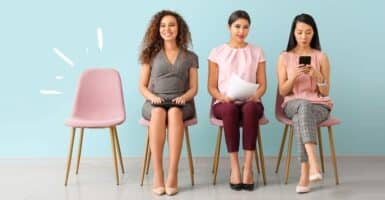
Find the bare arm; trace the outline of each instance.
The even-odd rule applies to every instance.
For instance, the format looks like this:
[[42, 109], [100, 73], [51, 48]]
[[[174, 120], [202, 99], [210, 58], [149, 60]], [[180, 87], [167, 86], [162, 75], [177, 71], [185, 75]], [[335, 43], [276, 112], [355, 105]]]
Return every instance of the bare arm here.
[[259, 86], [256, 92], [253, 96], [248, 99], [250, 100], [257, 101], [261, 100], [260, 99], [264, 94], [266, 90], [267, 85], [266, 76], [266, 62], [260, 62], [258, 65], [258, 69], [256, 75], [258, 82]]
[[329, 61], [327, 56], [324, 56], [324, 59], [321, 60], [320, 73], [320, 77], [317, 78], [317, 82], [320, 83], [324, 83], [322, 84], [317, 84], [318, 89], [320, 94], [323, 96], [327, 96], [329, 95], [330, 81], [330, 66]]
[[293, 85], [294, 80], [288, 80], [287, 75], [286, 67], [284, 63], [284, 56], [281, 54], [278, 59], [277, 65], [277, 69], [278, 85], [279, 93], [281, 96], [285, 96], [289, 94], [292, 91]]
[[151, 68], [149, 64], [143, 64], [141, 67], [140, 79], [139, 84], [139, 90], [144, 97], [146, 99], [152, 102], [153, 103], [159, 103], [163, 101], [163, 99], [162, 99], [151, 92], [148, 88], [148, 86], [150, 78]]
[[231, 100], [230, 98], [223, 95], [219, 92], [218, 87], [218, 72], [219, 74], [218, 68], [218, 64], [213, 62], [209, 60], [208, 63], [209, 67], [208, 80], [208, 90], [210, 94], [214, 99], [226, 102], [230, 102]]

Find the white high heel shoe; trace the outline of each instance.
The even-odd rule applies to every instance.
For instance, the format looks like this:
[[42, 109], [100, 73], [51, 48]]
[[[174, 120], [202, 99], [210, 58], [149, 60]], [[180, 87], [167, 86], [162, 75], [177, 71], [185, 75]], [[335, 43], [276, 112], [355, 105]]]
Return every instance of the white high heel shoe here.
[[296, 193], [302, 194], [310, 192], [311, 189], [309, 184], [309, 186], [301, 186], [297, 185], [296, 188]]

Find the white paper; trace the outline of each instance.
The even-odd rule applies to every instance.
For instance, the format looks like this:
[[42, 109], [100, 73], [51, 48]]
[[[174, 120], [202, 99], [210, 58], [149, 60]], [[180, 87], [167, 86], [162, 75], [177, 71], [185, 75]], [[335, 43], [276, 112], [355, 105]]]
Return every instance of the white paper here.
[[233, 73], [230, 79], [229, 86], [227, 94], [229, 97], [235, 100], [245, 100], [255, 94], [256, 91], [259, 85], [259, 84], [249, 82], [242, 79], [238, 76], [234, 74]]

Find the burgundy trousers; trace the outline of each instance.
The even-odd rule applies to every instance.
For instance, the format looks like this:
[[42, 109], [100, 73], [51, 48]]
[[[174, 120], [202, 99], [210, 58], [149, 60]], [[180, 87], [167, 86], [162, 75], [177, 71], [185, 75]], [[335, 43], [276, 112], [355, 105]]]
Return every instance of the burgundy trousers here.
[[257, 129], [259, 125], [259, 119], [263, 116], [264, 106], [259, 102], [250, 102], [252, 101], [241, 104], [227, 103], [220, 103], [214, 104], [212, 108], [214, 116], [219, 119], [223, 121], [224, 130], [226, 143], [228, 152], [239, 152], [240, 135], [239, 130], [242, 125], [243, 135], [242, 141], [244, 150], [256, 150], [256, 139]]

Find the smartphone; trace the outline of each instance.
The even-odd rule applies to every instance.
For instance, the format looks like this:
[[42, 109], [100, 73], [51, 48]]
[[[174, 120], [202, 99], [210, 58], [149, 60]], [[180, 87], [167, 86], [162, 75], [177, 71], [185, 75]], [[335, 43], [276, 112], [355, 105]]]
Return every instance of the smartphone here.
[[302, 65], [310, 65], [311, 63], [311, 56], [300, 56], [299, 59], [299, 64]]

